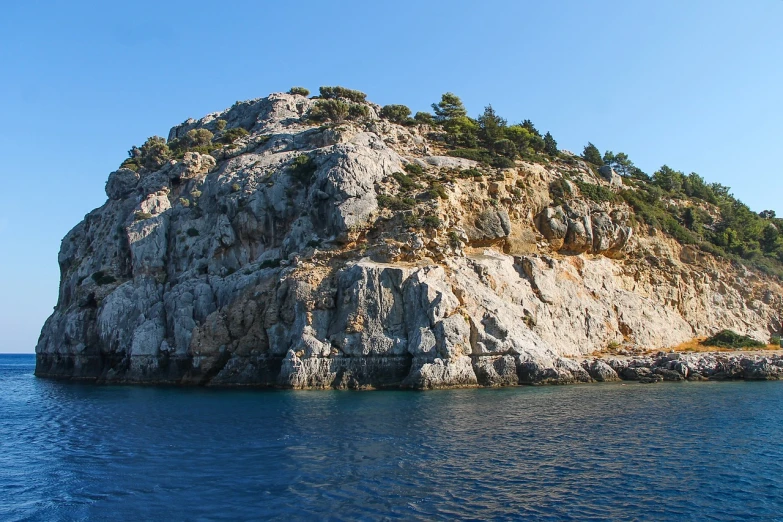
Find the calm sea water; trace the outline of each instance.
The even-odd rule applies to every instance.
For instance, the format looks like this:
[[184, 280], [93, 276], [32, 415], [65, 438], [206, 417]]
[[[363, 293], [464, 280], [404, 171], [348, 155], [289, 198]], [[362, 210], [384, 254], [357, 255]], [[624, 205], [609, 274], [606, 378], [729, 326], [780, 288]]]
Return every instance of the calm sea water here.
[[524, 519], [559, 520], [645, 519], [692, 520], [783, 519], [783, 382], [753, 383], [610, 384], [423, 392], [313, 392], [189, 389], [83, 385], [34, 379], [34, 357], [0, 355], [0, 520], [233, 520], [256, 519], [321, 520], [418, 519]]

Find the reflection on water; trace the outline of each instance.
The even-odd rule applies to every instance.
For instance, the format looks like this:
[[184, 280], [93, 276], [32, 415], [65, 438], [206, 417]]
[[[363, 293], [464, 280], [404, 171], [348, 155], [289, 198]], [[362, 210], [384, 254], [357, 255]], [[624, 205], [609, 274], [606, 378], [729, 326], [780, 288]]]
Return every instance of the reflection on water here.
[[783, 383], [719, 383], [613, 384], [422, 392], [308, 392], [219, 390], [79, 385], [34, 379], [32, 356], [0, 356], [0, 519], [176, 519], [429, 519], [436, 518], [580, 520], [601, 519], [701, 519], [776, 518], [783, 512], [783, 448], [781, 444]]

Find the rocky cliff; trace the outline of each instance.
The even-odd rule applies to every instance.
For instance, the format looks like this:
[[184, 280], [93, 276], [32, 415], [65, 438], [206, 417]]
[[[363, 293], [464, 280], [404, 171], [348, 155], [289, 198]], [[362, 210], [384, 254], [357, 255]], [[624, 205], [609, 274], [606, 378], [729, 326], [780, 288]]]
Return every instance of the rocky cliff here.
[[[578, 188], [593, 185], [617, 192], [623, 181], [612, 173], [604, 178], [575, 155], [529, 163], [518, 159], [514, 167], [499, 169], [449, 155], [428, 125], [398, 125], [380, 117], [380, 107], [361, 102], [361, 117], [325, 124], [312, 121], [315, 100], [299, 95], [273, 94], [172, 128], [168, 143], [179, 143], [204, 128], [220, 144], [213, 150], [192, 150], [158, 165], [124, 168], [111, 173], [106, 184], [107, 201], [65, 236], [60, 253], [61, 283], [57, 307], [44, 326], [36, 350], [38, 376], [121, 382], [276, 386], [300, 388], [412, 387], [416, 388], [580, 381], [596, 378], [574, 359], [615, 345], [631, 349], [662, 349], [727, 327], [764, 341], [779, 328], [777, 281], [677, 242], [659, 231], [637, 224], [625, 204], [593, 201]], [[567, 188], [565, 198], [551, 191], [553, 184]]]

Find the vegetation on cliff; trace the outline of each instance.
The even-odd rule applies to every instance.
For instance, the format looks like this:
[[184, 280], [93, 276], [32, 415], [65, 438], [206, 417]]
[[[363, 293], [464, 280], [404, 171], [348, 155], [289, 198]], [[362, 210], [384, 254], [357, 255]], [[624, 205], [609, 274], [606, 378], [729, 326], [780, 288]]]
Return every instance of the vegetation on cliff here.
[[[664, 231], [682, 243], [696, 245], [714, 255], [748, 264], [769, 274], [783, 277], [783, 219], [777, 218], [771, 209], [756, 213], [730, 193], [730, 188], [718, 183], [709, 183], [697, 173], [686, 174], [665, 165], [650, 175], [634, 165], [626, 153], [607, 150], [602, 156], [594, 143], [588, 142], [581, 157], [593, 167], [608, 166], [623, 177], [624, 189], [616, 196], [604, 187], [577, 182], [582, 194], [597, 202], [622, 200], [634, 209], [636, 222]], [[492, 167], [512, 167], [516, 158], [540, 163], [555, 160], [573, 162], [573, 156], [559, 151], [554, 137], [548, 131], [543, 137], [530, 120], [510, 125], [489, 104], [476, 119], [469, 117], [459, 97], [451, 93], [445, 93], [439, 102], [432, 105], [434, 116], [417, 116], [418, 120], [431, 122], [435, 129], [429, 136], [451, 147], [449, 154], [477, 161]], [[559, 184], [553, 197], [561, 202], [569, 189]]]
[[[632, 224], [653, 230], [662, 230], [684, 244], [695, 245], [714, 255], [746, 264], [769, 274], [783, 277], [783, 219], [777, 218], [774, 211], [753, 212], [732, 194], [729, 187], [716, 183], [710, 183], [697, 173], [685, 173], [664, 165], [650, 175], [634, 165], [626, 153], [607, 150], [602, 154], [593, 142], [588, 142], [580, 157], [593, 169], [610, 168], [622, 177], [622, 189], [613, 191], [599, 185], [576, 180], [571, 183], [563, 181], [550, 187], [553, 201], [564, 204], [573, 195], [572, 186], [578, 187], [581, 195], [595, 202], [627, 203], [633, 210]], [[459, 96], [449, 92], [442, 95], [440, 101], [432, 104], [432, 113], [418, 112], [412, 117], [410, 108], [396, 103], [384, 106], [376, 112], [380, 118], [406, 126], [420, 126], [429, 140], [446, 148], [449, 155], [478, 162], [487, 169], [513, 168], [517, 159], [546, 165], [554, 161], [572, 165], [577, 158], [573, 155], [559, 150], [556, 140], [550, 132], [541, 133], [530, 120], [510, 124], [489, 105], [476, 118], [470, 117]], [[184, 136], [169, 141], [157, 136], [150, 137], [140, 148], [134, 146], [121, 166], [134, 170], [142, 168], [154, 171], [170, 159], [181, 159], [186, 152], [213, 153], [247, 135], [248, 130], [237, 126], [224, 131], [226, 121], [220, 119], [214, 133], [206, 129], [192, 129]], [[365, 93], [339, 86], [322, 86], [308, 117], [315, 123], [338, 124], [349, 121], [361, 122], [369, 119], [369, 108]], [[380, 203], [383, 208], [410, 209], [412, 199], [385, 197]], [[309, 91], [302, 87], [292, 87], [290, 94], [309, 96]], [[303, 182], [307, 172], [294, 165], [292, 172]], [[398, 180], [405, 191], [415, 187], [410, 180]], [[433, 185], [430, 195], [442, 195], [442, 188]]]

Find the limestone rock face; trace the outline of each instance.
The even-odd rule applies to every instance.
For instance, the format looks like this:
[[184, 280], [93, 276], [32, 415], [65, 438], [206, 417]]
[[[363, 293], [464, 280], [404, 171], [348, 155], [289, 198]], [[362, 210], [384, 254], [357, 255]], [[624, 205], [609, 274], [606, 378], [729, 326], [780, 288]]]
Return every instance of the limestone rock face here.
[[574, 253], [612, 254], [621, 252], [632, 236], [632, 229], [627, 226], [627, 216], [624, 212], [615, 210], [610, 213], [596, 205], [592, 207], [584, 202], [576, 200], [565, 206], [547, 207], [538, 216], [536, 221], [538, 229], [545, 238], [550, 241], [553, 248], [567, 252]]
[[[727, 327], [763, 340], [778, 329], [779, 285], [769, 278], [722, 262], [665, 237], [632, 234], [627, 206], [595, 202], [576, 195], [555, 205], [547, 188], [553, 180], [577, 173], [591, 182], [613, 188], [583, 165], [517, 163], [516, 169], [490, 169], [473, 161], [447, 156], [426, 132], [378, 119], [378, 107], [368, 103], [366, 120], [317, 125], [306, 117], [316, 101], [298, 95], [275, 94], [174, 126], [168, 139], [179, 139], [192, 129], [209, 129], [218, 139], [225, 130], [242, 127], [248, 134], [209, 153], [190, 151], [153, 171], [121, 169], [111, 173], [106, 184], [107, 203], [92, 212], [63, 239], [59, 259], [61, 278], [58, 306], [43, 327], [37, 349], [37, 376], [123, 382], [362, 389], [383, 387], [434, 388], [645, 379], [649, 380], [740, 375], [755, 379], [778, 378], [782, 365], [770, 360], [729, 361], [667, 360], [655, 365], [612, 361], [576, 361], [613, 343], [642, 348], [665, 348]], [[419, 165], [424, 173], [400, 177], [407, 164]], [[308, 171], [297, 170], [304, 154]]]

